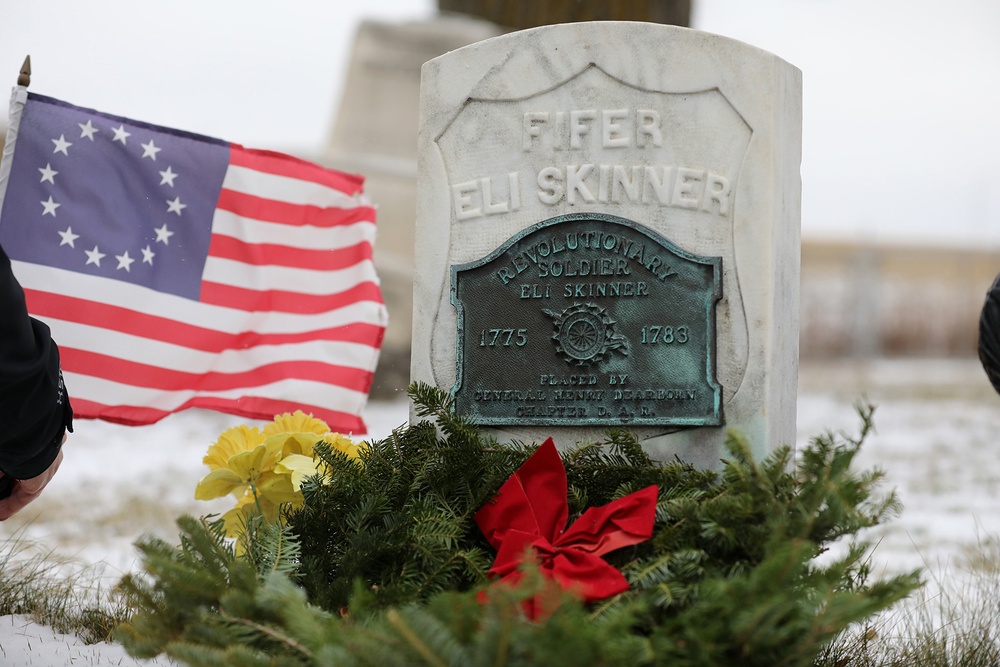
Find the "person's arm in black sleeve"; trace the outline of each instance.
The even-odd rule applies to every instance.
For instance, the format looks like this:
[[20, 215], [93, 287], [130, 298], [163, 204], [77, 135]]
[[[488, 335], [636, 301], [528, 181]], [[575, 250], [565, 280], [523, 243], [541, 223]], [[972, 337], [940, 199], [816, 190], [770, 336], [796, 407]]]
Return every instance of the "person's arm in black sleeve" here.
[[[23, 291], [12, 274], [9, 258], [0, 247], [0, 474], [0, 486], [5, 486], [16, 495], [32, 491], [32, 497], [41, 491], [37, 482], [19, 490], [17, 483], [10, 489], [11, 479], [20, 481], [36, 479], [45, 483], [61, 459], [61, 446], [66, 430], [72, 431], [72, 409], [62, 380], [58, 349], [46, 325], [28, 315]], [[11, 513], [11, 499], [0, 500], [0, 521]]]
[[979, 327], [978, 354], [986, 375], [997, 392], [1000, 392], [1000, 276], [999, 274], [987, 293], [981, 313]]

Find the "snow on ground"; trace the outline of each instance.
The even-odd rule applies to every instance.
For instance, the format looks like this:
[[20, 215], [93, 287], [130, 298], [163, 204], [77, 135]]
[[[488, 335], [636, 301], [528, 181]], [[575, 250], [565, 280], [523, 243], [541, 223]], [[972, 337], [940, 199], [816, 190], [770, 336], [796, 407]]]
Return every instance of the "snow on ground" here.
[[[896, 488], [904, 505], [902, 516], [870, 537], [881, 540], [873, 559], [877, 571], [897, 572], [922, 567], [938, 574], [953, 569], [978, 543], [1000, 535], [1000, 512], [994, 511], [1000, 497], [1000, 461], [993, 449], [1000, 420], [1000, 398], [993, 392], [976, 360], [878, 360], [805, 365], [801, 370], [798, 410], [798, 443], [827, 430], [856, 434], [860, 423], [852, 405], [862, 398], [878, 406], [875, 415], [876, 432], [861, 450], [860, 467], [886, 470], [886, 490]], [[34, 542], [46, 553], [100, 569], [97, 576], [110, 584], [138, 564], [132, 544], [139, 536], [149, 534], [172, 540], [176, 537], [175, 518], [185, 513], [197, 515], [228, 510], [230, 501], [195, 502], [193, 488], [207, 470], [200, 461], [207, 447], [222, 430], [246, 420], [216, 413], [187, 411], [147, 427], [127, 428], [101, 422], [80, 421], [66, 446], [63, 466], [43, 496], [26, 510], [0, 526], [0, 543], [15, 535]], [[0, 664], [15, 667], [26, 665], [136, 665], [169, 664], [165, 661], [133, 661], [120, 646], [101, 644], [91, 646], [20, 617], [0, 617]], [[408, 418], [406, 402], [371, 403], [366, 416], [373, 437], [384, 437]]]
[[879, 468], [886, 472], [884, 489], [896, 489], [904, 508], [900, 516], [870, 536], [881, 540], [872, 560], [894, 573], [922, 567], [938, 574], [957, 565], [987, 539], [1000, 537], [1000, 463], [997, 434], [1000, 429], [1000, 399], [988, 382], [977, 359], [964, 360], [881, 360], [864, 363], [833, 362], [826, 365], [808, 365], [801, 370], [798, 410], [798, 442], [804, 445], [811, 437], [828, 430], [857, 435], [861, 423], [853, 407], [862, 398], [877, 407], [874, 416], [875, 432], [865, 443], [858, 457], [859, 469]]

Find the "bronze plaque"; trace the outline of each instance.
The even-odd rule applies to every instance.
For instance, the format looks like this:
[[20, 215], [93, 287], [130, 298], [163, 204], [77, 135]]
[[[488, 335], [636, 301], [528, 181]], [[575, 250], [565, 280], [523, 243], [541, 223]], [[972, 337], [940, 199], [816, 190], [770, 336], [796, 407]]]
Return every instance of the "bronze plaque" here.
[[526, 228], [481, 260], [452, 267], [451, 300], [458, 312], [457, 381], [452, 393], [457, 411], [481, 425], [639, 425], [694, 426], [722, 424], [721, 391], [715, 375], [715, 305], [721, 296], [721, 258], [688, 254], [657, 233], [628, 220], [610, 215], [587, 213], [555, 217]]

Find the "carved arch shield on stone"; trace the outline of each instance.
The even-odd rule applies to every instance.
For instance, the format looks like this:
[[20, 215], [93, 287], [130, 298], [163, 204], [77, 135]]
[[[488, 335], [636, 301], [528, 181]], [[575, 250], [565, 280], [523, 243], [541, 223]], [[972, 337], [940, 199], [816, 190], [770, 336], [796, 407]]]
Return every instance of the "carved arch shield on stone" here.
[[[722, 297], [717, 306], [716, 368], [725, 406], [739, 390], [746, 373], [750, 348], [746, 307], [740, 279], [741, 252], [735, 231], [743, 162], [753, 135], [752, 128], [719, 89], [663, 90], [646, 69], [591, 62], [581, 69], [561, 75], [568, 65], [555, 53], [531, 53], [533, 66], [545, 68], [544, 76], [525, 76], [523, 86], [511, 82], [511, 72], [527, 54], [516, 54], [481, 80], [435, 140], [450, 189], [450, 233], [439, 241], [446, 250], [448, 267], [471, 263], [489, 255], [515, 235], [554, 216], [590, 213], [616, 215], [648, 228], [688, 254], [722, 258]], [[431, 357], [456, 359], [455, 335], [445, 329], [431, 337]], [[447, 278], [442, 274], [440, 300], [427, 306], [437, 308], [436, 321], [454, 320]], [[453, 385], [457, 377], [443, 377], [452, 366], [437, 366], [435, 381], [441, 386]], [[525, 89], [544, 80], [546, 85], [536, 90]]]

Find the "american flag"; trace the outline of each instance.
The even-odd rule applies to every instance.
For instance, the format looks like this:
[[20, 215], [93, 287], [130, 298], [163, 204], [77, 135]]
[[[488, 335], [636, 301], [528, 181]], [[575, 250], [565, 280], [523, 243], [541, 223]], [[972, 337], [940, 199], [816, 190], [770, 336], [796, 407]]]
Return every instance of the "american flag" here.
[[208, 408], [259, 420], [298, 408], [326, 421], [334, 431], [365, 434], [362, 416], [388, 318], [372, 261], [376, 214], [362, 191], [363, 179], [293, 158], [74, 106], [18, 88], [13, 95], [8, 143], [0, 167], [0, 240], [26, 293], [30, 313], [48, 323], [60, 348], [63, 371], [77, 417], [146, 425], [187, 407]]

